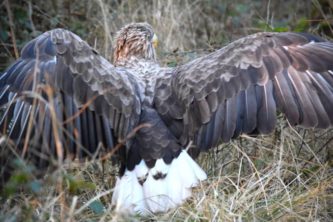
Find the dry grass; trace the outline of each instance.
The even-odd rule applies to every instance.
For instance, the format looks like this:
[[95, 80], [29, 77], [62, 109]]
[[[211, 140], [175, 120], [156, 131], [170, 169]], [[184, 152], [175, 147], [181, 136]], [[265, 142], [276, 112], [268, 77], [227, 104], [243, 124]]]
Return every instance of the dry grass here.
[[[115, 214], [111, 206], [111, 196], [116, 170], [109, 162], [103, 165], [97, 161], [91, 161], [83, 163], [72, 163], [49, 174], [42, 180], [31, 178], [27, 180], [24, 192], [16, 192], [3, 203], [1, 211], [3, 219], [16, 221], [28, 218], [33, 221], [42, 221], [49, 219], [71, 221], [91, 220], [96, 221], [142, 220], [177, 221], [187, 220], [192, 221], [235, 221], [239, 220], [276, 221], [329, 221], [333, 219], [333, 211], [331, 207], [333, 203], [333, 181], [332, 162], [328, 162], [330, 151], [332, 154], [333, 141], [326, 145], [324, 143], [333, 140], [333, 130], [326, 130], [314, 133], [309, 130], [298, 130], [287, 127], [282, 130], [282, 126], [273, 136], [265, 136], [254, 138], [244, 136], [238, 140], [220, 147], [201, 156], [199, 162], [208, 174], [208, 180], [203, 183], [201, 187], [194, 189], [194, 197], [178, 208], [167, 213], [144, 218], [137, 216], [130, 218]], [[308, 134], [303, 137], [299, 134]], [[23, 173], [19, 168], [17, 172]]]
[[[253, 138], [244, 136], [201, 155], [198, 161], [208, 174], [208, 180], [204, 182], [200, 188], [195, 189], [193, 198], [178, 208], [167, 213], [144, 218], [139, 216], [129, 217], [115, 214], [111, 206], [111, 195], [117, 169], [108, 161], [104, 163], [92, 160], [84, 163], [68, 163], [45, 175], [42, 180], [34, 178], [34, 167], [17, 161], [14, 176], [9, 187], [13, 189], [10, 196], [0, 196], [0, 221], [137, 221], [144, 220], [173, 221], [333, 221], [333, 129], [316, 131], [289, 127], [281, 117], [276, 130], [272, 135]], [[158, 53], [162, 63], [171, 66], [182, 63], [208, 52], [236, 38], [253, 32], [267, 30], [296, 30], [305, 25], [304, 30], [332, 36], [332, 32], [322, 28], [323, 23], [330, 30], [331, 9], [316, 0], [305, 3], [301, 1], [269, 1], [263, 5], [261, 1], [249, 1], [243, 0], [235, 1], [227, 0], [222, 3], [216, 0], [206, 1], [184, 1], [162, 0], [143, 2], [129, 0], [121, 1], [109, 0], [79, 1], [55, 1], [31, 3], [32, 16], [29, 17], [33, 28], [27, 35], [16, 30], [17, 39], [36, 35], [41, 31], [58, 26], [66, 27], [78, 33], [108, 57], [111, 53], [111, 40], [116, 30], [125, 24], [135, 21], [147, 21], [153, 25], [161, 43]], [[9, 37], [8, 44], [2, 44], [2, 54], [10, 55], [15, 45]], [[311, 16], [312, 20], [320, 18], [320, 22], [298, 23]], [[20, 6], [14, 0], [11, 5], [13, 11]], [[4, 144], [7, 140], [1, 136], [0, 144]], [[14, 19], [18, 28], [22, 26]], [[0, 11], [5, 7], [0, 4]]]

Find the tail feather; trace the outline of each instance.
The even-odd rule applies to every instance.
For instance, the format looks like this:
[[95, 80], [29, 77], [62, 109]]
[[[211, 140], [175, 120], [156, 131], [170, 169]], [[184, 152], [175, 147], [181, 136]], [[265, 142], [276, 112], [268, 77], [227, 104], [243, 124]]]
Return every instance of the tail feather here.
[[205, 180], [207, 178], [206, 174], [194, 160], [183, 150], [178, 157], [174, 159], [170, 164], [165, 164], [162, 159], [157, 160], [155, 166], [150, 169], [146, 167], [144, 161], [142, 161], [135, 167], [133, 171], [126, 170], [124, 175], [117, 180], [112, 199], [112, 204], [115, 205], [118, 212], [135, 213], [146, 215], [152, 213], [165, 212], [177, 206], [182, 204], [185, 200], [191, 196], [191, 188], [199, 186], [201, 181]]

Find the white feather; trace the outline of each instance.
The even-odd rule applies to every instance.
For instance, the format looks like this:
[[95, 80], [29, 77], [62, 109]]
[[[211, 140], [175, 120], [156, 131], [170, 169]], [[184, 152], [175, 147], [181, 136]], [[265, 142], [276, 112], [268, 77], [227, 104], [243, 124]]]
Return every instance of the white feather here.
[[146, 204], [144, 200], [144, 197], [142, 187], [139, 183], [135, 174], [135, 171], [130, 171], [126, 170], [125, 173], [120, 179], [118, 177], [117, 179], [112, 198], [112, 204], [116, 206], [116, 211], [121, 212], [128, 213], [132, 214], [137, 212], [139, 213], [143, 213], [142, 210], [147, 209]]
[[156, 161], [155, 165], [150, 171], [150, 172], [153, 176], [154, 175], [158, 173], [167, 174], [169, 169], [170, 165], [164, 164], [166, 163], [162, 160], [164, 159], [159, 159], [157, 160]]
[[[116, 206], [116, 210], [120, 212], [147, 214], [161, 212], [165, 212], [183, 203], [187, 198], [191, 196], [191, 188], [199, 185], [201, 181], [206, 179], [207, 177], [205, 173], [193, 159], [183, 150], [178, 157], [174, 159], [169, 165], [164, 163], [163, 159], [158, 159], [153, 168], [149, 169], [143, 161], [142, 161], [131, 171], [126, 170], [125, 174], [117, 180], [113, 195], [112, 202]], [[163, 178], [155, 179], [154, 176], [158, 174], [167, 175]], [[142, 186], [138, 181], [138, 180], [148, 176]]]
[[[197, 183], [195, 183], [207, 179], [207, 175], [206, 174], [200, 166], [188, 155], [186, 151], [182, 151], [178, 158], [179, 162], [181, 162], [181, 164], [186, 163], [188, 164], [184, 164], [184, 168], [186, 165], [190, 167], [192, 172], [196, 175], [195, 181], [197, 182], [191, 183], [193, 184], [191, 185], [196, 187]], [[182, 169], [181, 167], [180, 169]]]
[[134, 171], [136, 175], [137, 178], [140, 179], [146, 178], [148, 175], [149, 168], [147, 166], [144, 161], [145, 160], [141, 160], [139, 164], [135, 167]]
[[[182, 168], [183, 163], [179, 160], [180, 155], [177, 159], [173, 160], [172, 165], [170, 168], [169, 173], [167, 177], [167, 182], [169, 190], [168, 194], [171, 200], [172, 199], [173, 200], [175, 204], [180, 205], [186, 199], [191, 196], [191, 190], [186, 182], [187, 179], [193, 180], [185, 173], [187, 173], [185, 169], [189, 169], [186, 167], [187, 168]], [[182, 171], [183, 173], [181, 174], [178, 172]]]
[[149, 175], [146, 181], [143, 186], [144, 195], [146, 203], [148, 207], [147, 211], [148, 210], [153, 213], [162, 212], [169, 210], [172, 204], [172, 200], [168, 197], [168, 189], [167, 184], [164, 179], [155, 180], [153, 177], [153, 174], [149, 173]]

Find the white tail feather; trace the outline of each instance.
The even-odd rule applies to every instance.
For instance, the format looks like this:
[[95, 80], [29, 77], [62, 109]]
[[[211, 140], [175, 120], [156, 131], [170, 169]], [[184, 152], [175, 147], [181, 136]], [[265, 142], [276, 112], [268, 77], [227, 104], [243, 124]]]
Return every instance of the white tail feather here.
[[124, 175], [120, 178], [117, 178], [116, 184], [114, 190], [112, 198], [112, 202], [116, 207], [116, 211], [123, 211], [126, 209], [127, 212], [132, 214], [136, 212], [141, 213], [145, 213], [140, 211], [143, 209], [147, 209], [146, 204], [144, 200], [144, 196], [143, 192], [142, 187], [139, 183], [137, 178], [134, 172], [128, 171], [126, 171]]
[[[120, 212], [145, 214], [161, 212], [165, 212], [183, 203], [187, 198], [191, 196], [191, 188], [199, 185], [200, 181], [205, 180], [207, 177], [205, 173], [195, 161], [188, 155], [186, 151], [182, 151], [179, 156], [172, 161], [170, 165], [165, 164], [162, 159], [157, 160], [155, 166], [149, 170], [143, 161], [131, 171], [126, 170], [124, 175], [119, 179], [118, 177], [112, 199], [112, 204], [116, 206], [116, 210]], [[162, 175], [162, 178], [153, 178], [158, 174]], [[145, 179], [142, 186], [139, 182], [143, 178]]]

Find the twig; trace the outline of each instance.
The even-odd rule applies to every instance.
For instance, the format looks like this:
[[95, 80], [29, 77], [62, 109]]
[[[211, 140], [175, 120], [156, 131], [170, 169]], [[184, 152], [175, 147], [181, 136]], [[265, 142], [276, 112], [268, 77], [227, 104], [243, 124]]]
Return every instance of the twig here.
[[8, 0], [4, 0], [9, 20], [9, 24], [10, 28], [11, 38], [13, 44], [15, 56], [16, 59], [20, 58], [19, 57], [19, 55], [16, 43], [16, 39], [14, 30], [14, 26], [12, 14], [10, 7], [9, 2]]
[[333, 29], [331, 25], [328, 21], [329, 20], [324, 12], [320, 3], [318, 0], [314, 0], [313, 3], [318, 10], [319, 10], [322, 15], [324, 19], [324, 20], [329, 28], [331, 32], [332, 33], [333, 33]]
[[97, 1], [101, 9], [103, 17], [104, 35], [104, 56], [108, 56], [109, 47], [110, 35], [110, 31], [108, 23], [106, 11], [105, 4], [102, 0], [99, 0]]
[[28, 1], [28, 18], [29, 18], [32, 31], [32, 32], [35, 37], [36, 33], [36, 30], [32, 17], [33, 12], [32, 5], [31, 1]]
[[[29, 142], [31, 133], [33, 128], [33, 119], [34, 114], [38, 107], [38, 103], [37, 98], [34, 98], [32, 105], [32, 111], [30, 114], [28, 126], [23, 147], [23, 150], [21, 156], [23, 159], [28, 149]], [[37, 58], [34, 65], [33, 74], [33, 80], [32, 91], [38, 93], [37, 88], [37, 77], [38, 73], [39, 57], [39, 50], [36, 50], [36, 58]], [[7, 1], [9, 0], [5, 0]]]

